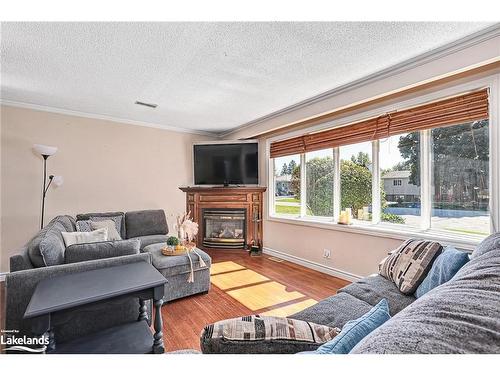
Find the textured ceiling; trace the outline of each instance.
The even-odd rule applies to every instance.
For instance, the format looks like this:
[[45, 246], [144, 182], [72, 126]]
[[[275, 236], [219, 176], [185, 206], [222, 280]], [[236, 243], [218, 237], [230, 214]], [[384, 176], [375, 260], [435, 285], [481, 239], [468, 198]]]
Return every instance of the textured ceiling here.
[[[216, 132], [227, 131], [257, 118], [411, 58], [490, 26], [486, 23], [339, 23], [268, 23], [2, 23], [1, 38], [1, 92], [3, 100], [14, 101], [193, 130]], [[133, 105], [136, 100], [159, 104], [156, 109]]]

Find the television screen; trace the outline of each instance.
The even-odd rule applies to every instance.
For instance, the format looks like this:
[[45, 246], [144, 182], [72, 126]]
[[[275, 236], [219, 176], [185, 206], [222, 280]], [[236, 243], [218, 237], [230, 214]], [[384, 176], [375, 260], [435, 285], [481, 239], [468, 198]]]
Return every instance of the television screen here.
[[229, 144], [202, 144], [194, 145], [194, 180], [195, 185], [244, 185], [258, 184], [258, 143], [233, 143]]

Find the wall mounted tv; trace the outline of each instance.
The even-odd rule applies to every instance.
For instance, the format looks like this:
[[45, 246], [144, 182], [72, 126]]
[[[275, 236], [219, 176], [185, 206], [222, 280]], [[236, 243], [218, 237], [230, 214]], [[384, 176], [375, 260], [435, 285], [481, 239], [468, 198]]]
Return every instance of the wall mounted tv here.
[[257, 141], [246, 141], [244, 142], [222, 143], [218, 142], [194, 145], [194, 181], [195, 185], [258, 185], [258, 145]]

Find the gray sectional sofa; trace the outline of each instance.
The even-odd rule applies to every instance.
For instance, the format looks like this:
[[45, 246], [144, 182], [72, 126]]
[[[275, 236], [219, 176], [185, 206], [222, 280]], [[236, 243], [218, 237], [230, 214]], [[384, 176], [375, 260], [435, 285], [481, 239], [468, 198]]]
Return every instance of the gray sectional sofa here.
[[[19, 331], [16, 335], [31, 335], [30, 323], [22, 318], [36, 286], [40, 281], [54, 276], [67, 274], [137, 262], [151, 262], [151, 255], [140, 250], [150, 244], [166, 241], [168, 230], [164, 210], [148, 210], [144, 211], [82, 214], [77, 215], [77, 220], [84, 220], [92, 216], [114, 216], [122, 218], [121, 233], [122, 240], [72, 245], [66, 248], [61, 233], [76, 231], [76, 222], [73, 217], [65, 215], [56, 217], [40, 231], [15, 255], [10, 258], [10, 273], [6, 275], [5, 283], [6, 291], [6, 329]], [[120, 324], [137, 320], [139, 302], [137, 298], [125, 298], [80, 309], [67, 313], [58, 314], [57, 320], [54, 324], [58, 341], [62, 342]], [[150, 320], [151, 307], [149, 304], [148, 312]]]
[[[500, 233], [496, 233], [484, 240], [474, 251], [469, 262], [449, 281], [432, 290], [418, 299], [411, 295], [402, 295], [394, 283], [379, 275], [371, 276], [340, 289], [337, 294], [289, 317], [291, 318], [341, 328], [350, 320], [357, 319], [366, 313], [383, 298], [387, 299], [390, 309], [391, 319], [367, 336], [355, 346], [351, 353], [500, 353]], [[254, 346], [247, 346], [244, 341], [237, 342], [226, 340], [221, 337], [214, 338], [201, 334], [201, 348], [204, 353], [276, 353], [274, 342], [264, 343], [256, 351]]]

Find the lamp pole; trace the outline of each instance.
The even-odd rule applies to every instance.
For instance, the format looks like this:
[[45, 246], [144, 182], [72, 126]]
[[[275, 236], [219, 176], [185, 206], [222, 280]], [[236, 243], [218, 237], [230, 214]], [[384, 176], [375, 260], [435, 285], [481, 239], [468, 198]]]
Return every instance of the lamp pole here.
[[52, 155], [54, 155], [57, 151], [57, 147], [38, 144], [34, 144], [33, 148], [35, 152], [43, 157], [43, 170], [42, 193], [41, 218], [40, 225], [40, 229], [43, 229], [44, 224], [44, 220], [45, 200], [47, 192], [52, 182], [54, 182], [55, 186], [60, 186], [63, 182], [62, 176], [58, 176], [50, 175], [47, 181], [47, 159]]
[[49, 155], [42, 155], [43, 159], [44, 159], [43, 164], [43, 182], [42, 186], [43, 192], [42, 197], [41, 218], [40, 229], [43, 229], [44, 223], [44, 216], [45, 200], [47, 191], [51, 183], [54, 176], [49, 176], [49, 181], [47, 185], [46, 182], [46, 165]]

